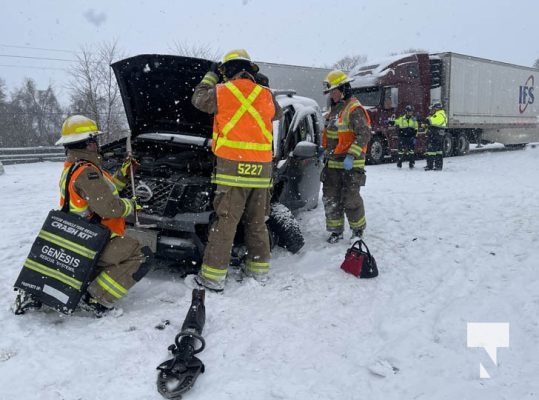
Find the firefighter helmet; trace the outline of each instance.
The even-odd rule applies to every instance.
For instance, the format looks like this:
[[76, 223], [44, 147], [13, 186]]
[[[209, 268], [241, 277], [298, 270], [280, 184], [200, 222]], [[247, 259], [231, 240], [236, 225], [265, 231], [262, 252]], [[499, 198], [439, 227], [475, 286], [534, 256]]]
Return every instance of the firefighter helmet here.
[[244, 49], [236, 49], [228, 52], [224, 54], [221, 60], [221, 67], [227, 63], [231, 61], [240, 61], [247, 62], [255, 73], [259, 71], [258, 65], [252, 62], [249, 53]]
[[324, 88], [323, 93], [327, 94], [333, 89], [341, 86], [354, 80], [353, 78], [349, 78], [347, 74], [340, 70], [331, 70], [327, 75], [323, 82]]
[[75, 143], [90, 139], [102, 133], [98, 128], [96, 122], [82, 115], [75, 115], [67, 118], [62, 125], [61, 134], [61, 138], [54, 144], [59, 145], [66, 145]]

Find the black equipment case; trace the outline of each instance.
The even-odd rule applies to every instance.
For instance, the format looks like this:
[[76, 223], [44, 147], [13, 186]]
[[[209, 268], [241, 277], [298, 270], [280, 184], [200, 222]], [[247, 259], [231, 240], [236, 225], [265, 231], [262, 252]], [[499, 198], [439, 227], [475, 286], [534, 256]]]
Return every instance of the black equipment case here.
[[75, 214], [58, 210], [51, 210], [48, 215], [33, 245], [16, 282], [15, 287], [33, 295], [45, 305], [66, 314], [70, 314], [78, 304], [89, 283], [93, 271], [110, 236], [109, 230], [103, 225], [91, 222]]

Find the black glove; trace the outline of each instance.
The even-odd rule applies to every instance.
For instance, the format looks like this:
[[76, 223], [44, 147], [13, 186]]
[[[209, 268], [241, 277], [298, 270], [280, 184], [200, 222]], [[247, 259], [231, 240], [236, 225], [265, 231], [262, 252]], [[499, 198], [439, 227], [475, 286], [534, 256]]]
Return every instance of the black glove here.
[[218, 75], [220, 75], [219, 66], [220, 68], [220, 63], [218, 62], [212, 62], [212, 63], [210, 67], [209, 71], [213, 72]]
[[220, 69], [221, 63], [219, 62], [212, 62], [212, 63], [208, 72], [211, 72], [217, 75], [218, 81], [218, 82], [222, 80], [222, 75]]

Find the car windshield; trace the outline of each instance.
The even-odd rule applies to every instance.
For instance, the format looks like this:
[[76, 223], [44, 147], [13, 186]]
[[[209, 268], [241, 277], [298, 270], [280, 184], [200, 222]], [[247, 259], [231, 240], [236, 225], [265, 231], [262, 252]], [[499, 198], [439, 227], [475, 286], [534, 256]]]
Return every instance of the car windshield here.
[[352, 88], [352, 92], [354, 96], [358, 99], [363, 106], [379, 106], [381, 103], [381, 95], [382, 91], [380, 87], [366, 87], [364, 88]]

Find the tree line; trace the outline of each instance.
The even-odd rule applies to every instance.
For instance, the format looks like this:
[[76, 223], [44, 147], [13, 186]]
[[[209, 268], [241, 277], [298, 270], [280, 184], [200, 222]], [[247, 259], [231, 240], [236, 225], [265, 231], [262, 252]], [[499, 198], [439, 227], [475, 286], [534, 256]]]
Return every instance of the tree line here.
[[53, 86], [49, 85], [46, 89], [38, 89], [34, 80], [26, 77], [21, 86], [8, 93], [4, 80], [0, 77], [0, 147], [20, 147], [51, 146], [59, 139], [62, 123], [68, 115], [82, 114], [96, 121], [99, 127], [104, 133], [103, 141], [107, 143], [118, 139], [126, 135], [128, 128], [120, 93], [110, 63], [124, 57], [115, 43], [104, 43], [95, 50], [84, 46], [76, 56], [76, 61], [68, 71], [69, 78], [66, 85], [69, 100], [66, 107], [60, 104]]
[[[82, 114], [96, 121], [104, 134], [103, 142], [108, 143], [126, 136], [128, 132], [127, 122], [119, 90], [110, 64], [125, 57], [115, 42], [99, 44], [97, 48], [83, 47], [76, 57], [76, 61], [68, 71], [69, 79], [66, 86], [69, 100], [68, 105], [64, 107], [59, 103], [54, 88], [50, 85], [45, 89], [38, 89], [35, 82], [30, 78], [25, 79], [22, 86], [8, 93], [5, 83], [0, 75], [0, 147], [21, 147], [52, 146], [58, 139], [63, 121], [68, 115]], [[174, 54], [218, 60], [220, 52], [207, 45], [188, 45], [178, 41], [171, 50]], [[366, 55], [350, 56], [348, 55], [327, 67], [349, 71], [368, 60]], [[400, 53], [425, 51], [420, 49], [408, 49]], [[532, 66], [539, 69], [539, 58]]]

